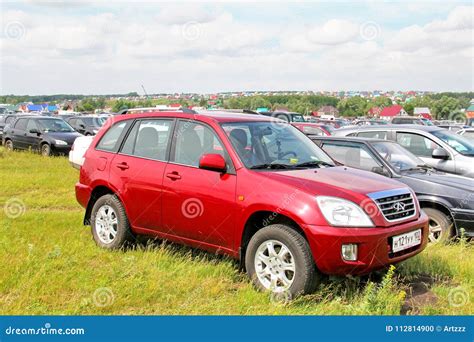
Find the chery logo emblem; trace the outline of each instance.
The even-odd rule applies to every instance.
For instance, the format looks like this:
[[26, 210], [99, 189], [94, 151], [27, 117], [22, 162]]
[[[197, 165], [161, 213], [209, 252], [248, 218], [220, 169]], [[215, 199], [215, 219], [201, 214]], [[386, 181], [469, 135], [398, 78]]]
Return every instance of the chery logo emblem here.
[[392, 207], [396, 212], [400, 212], [404, 210], [405, 208], [405, 203], [401, 202], [397, 202], [395, 203], [394, 203]]

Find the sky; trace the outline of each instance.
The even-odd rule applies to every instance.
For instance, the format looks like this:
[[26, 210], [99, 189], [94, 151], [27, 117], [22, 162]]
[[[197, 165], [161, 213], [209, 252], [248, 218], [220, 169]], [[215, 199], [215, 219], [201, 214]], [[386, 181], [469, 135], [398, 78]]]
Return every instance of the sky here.
[[303, 90], [324, 91], [347, 90], [393, 90], [474, 91], [474, 8], [471, 1], [259, 1], [225, 1], [216, 2], [182, 1], [167, 2], [159, 1], [0, 1], [0, 94], [35, 95], [60, 94], [108, 94], [136, 92], [143, 95], [142, 84], [149, 93], [195, 92], [200, 93], [258, 90]]

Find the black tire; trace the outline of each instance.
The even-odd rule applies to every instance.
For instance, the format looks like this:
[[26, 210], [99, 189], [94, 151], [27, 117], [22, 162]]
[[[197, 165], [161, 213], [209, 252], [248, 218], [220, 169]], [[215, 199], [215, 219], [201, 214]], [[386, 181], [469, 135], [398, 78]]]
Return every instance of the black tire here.
[[[430, 228], [429, 237], [429, 242], [436, 243], [441, 242], [443, 243], [448, 241], [453, 235], [453, 225], [452, 221], [449, 216], [440, 211], [436, 209], [430, 208], [422, 208], [429, 218], [429, 230]], [[437, 227], [436, 231], [431, 232]]]
[[[245, 264], [247, 272], [256, 287], [261, 290], [274, 292], [274, 294], [286, 299], [293, 299], [300, 295], [307, 294], [314, 292], [320, 281], [319, 273], [316, 268], [308, 242], [305, 239], [299, 232], [288, 226], [280, 224], [275, 224], [263, 228], [256, 232], [251, 239], [247, 247], [245, 258]], [[256, 273], [255, 264], [255, 260], [258, 249], [266, 242], [272, 240], [283, 243], [290, 251], [294, 260], [295, 270], [293, 274], [293, 280], [290, 286], [282, 293], [278, 293], [270, 288], [266, 287], [259, 279]]]
[[14, 146], [12, 140], [9, 139], [5, 141], [5, 147], [7, 151], [12, 151], [14, 150]]
[[[109, 194], [101, 197], [94, 204], [91, 214], [91, 229], [94, 240], [98, 246], [107, 249], [119, 249], [126, 246], [135, 240], [124, 208], [120, 200], [114, 195]], [[116, 234], [112, 241], [106, 242], [103, 238], [99, 237], [98, 226], [96, 223], [98, 212], [102, 208], [107, 206], [111, 207], [117, 219]]]
[[51, 155], [51, 148], [49, 144], [46, 143], [41, 145], [41, 155], [47, 157]]

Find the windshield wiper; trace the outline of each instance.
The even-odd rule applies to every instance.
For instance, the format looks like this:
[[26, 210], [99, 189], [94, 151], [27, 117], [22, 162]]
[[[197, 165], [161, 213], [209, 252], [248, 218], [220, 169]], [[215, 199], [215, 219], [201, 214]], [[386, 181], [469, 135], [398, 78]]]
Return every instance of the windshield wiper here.
[[288, 169], [293, 167], [291, 165], [276, 163], [268, 163], [266, 164], [261, 164], [250, 167], [250, 169]]
[[307, 161], [309, 162], [298, 163], [300, 164], [295, 164], [294, 167], [314, 167], [327, 166], [331, 167], [334, 166], [334, 165], [324, 161]]
[[406, 169], [400, 170], [403, 171], [413, 171], [422, 170], [429, 171], [434, 169], [434, 168], [428, 165], [424, 164], [420, 165], [415, 166], [417, 167], [413, 167]]

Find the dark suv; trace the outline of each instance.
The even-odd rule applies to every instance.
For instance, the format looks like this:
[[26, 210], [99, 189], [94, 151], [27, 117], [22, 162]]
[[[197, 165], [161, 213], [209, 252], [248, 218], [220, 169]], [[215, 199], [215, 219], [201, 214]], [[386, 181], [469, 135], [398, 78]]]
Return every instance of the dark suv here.
[[6, 129], [3, 136], [3, 142], [8, 150], [19, 149], [41, 151], [42, 155], [47, 156], [54, 154], [68, 154], [75, 139], [81, 135], [73, 130], [71, 126], [61, 119], [44, 116], [19, 116]]
[[105, 121], [105, 119], [101, 117], [93, 116], [79, 116], [75, 117], [70, 117], [65, 120], [67, 122], [78, 132], [84, 135], [89, 136], [96, 135], [98, 131], [102, 126]]

